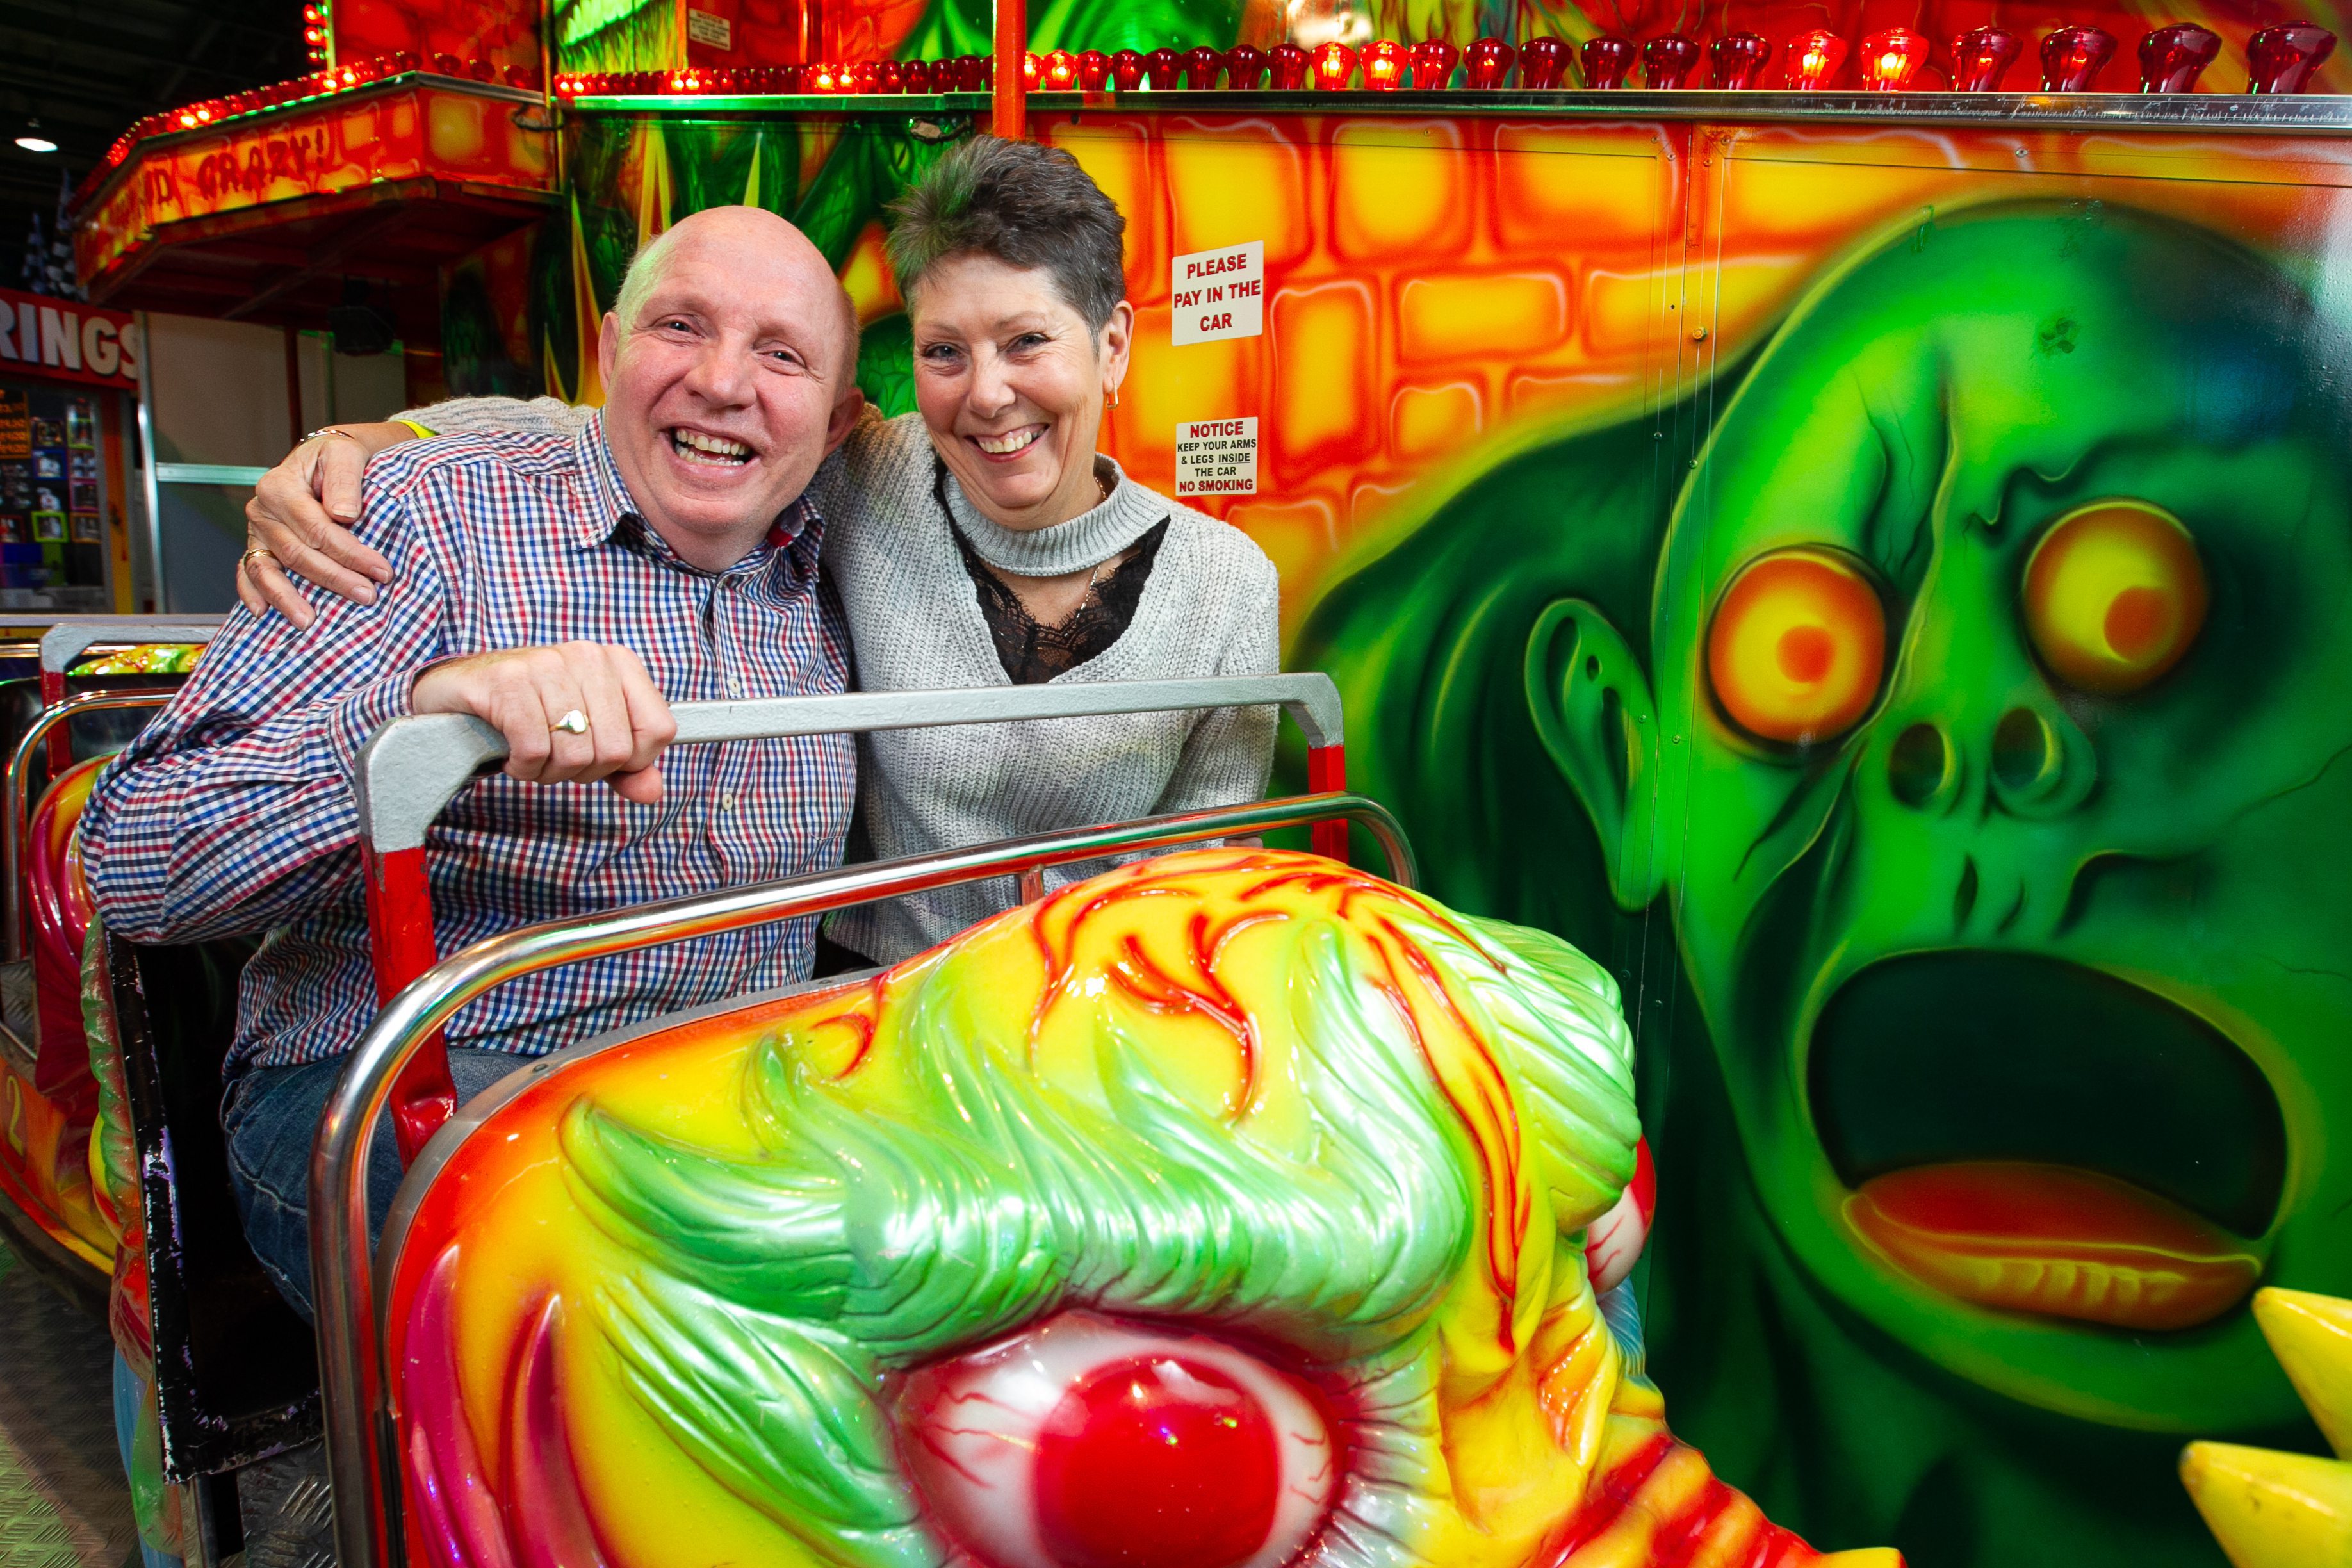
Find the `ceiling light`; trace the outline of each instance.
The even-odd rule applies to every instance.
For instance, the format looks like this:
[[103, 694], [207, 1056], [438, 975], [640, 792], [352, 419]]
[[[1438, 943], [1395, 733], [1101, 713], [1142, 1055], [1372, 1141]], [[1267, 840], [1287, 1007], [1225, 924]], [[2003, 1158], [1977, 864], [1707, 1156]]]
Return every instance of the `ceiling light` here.
[[23, 150], [37, 153], [54, 153], [58, 150], [58, 143], [42, 134], [37, 118], [28, 120], [25, 132], [15, 139], [15, 145]]

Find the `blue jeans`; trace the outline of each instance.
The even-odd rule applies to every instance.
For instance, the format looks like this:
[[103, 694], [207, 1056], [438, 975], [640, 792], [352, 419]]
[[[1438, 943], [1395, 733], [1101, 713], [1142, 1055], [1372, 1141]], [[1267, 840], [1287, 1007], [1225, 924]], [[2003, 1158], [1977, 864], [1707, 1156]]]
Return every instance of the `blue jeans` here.
[[[341, 1056], [313, 1064], [250, 1069], [228, 1086], [223, 1110], [229, 1170], [249, 1245], [280, 1292], [306, 1321], [314, 1321], [310, 1260], [309, 1177], [313, 1139], [345, 1065]], [[369, 1154], [370, 1245], [380, 1236], [402, 1174], [391, 1115], [382, 1117]], [[453, 1047], [447, 1050], [450, 1070], [460, 1105], [529, 1060], [509, 1053]]]

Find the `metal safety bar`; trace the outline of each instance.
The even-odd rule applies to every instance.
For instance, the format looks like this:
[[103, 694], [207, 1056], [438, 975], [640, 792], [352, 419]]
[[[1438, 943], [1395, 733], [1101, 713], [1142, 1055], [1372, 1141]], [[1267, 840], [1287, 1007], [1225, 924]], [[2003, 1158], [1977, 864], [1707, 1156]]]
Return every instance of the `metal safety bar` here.
[[[1307, 742], [1307, 789], [1316, 795], [1341, 790], [1346, 784], [1341, 703], [1334, 682], [1320, 671], [1243, 677], [880, 692], [677, 704], [676, 744], [1251, 706], [1279, 706], [1297, 722]], [[433, 964], [437, 955], [423, 847], [432, 822], [469, 781], [505, 760], [507, 742], [496, 728], [472, 715], [441, 714], [395, 720], [372, 737], [358, 757], [355, 784], [364, 859], [365, 897], [379, 1001], [386, 1003]], [[455, 1110], [455, 1094], [438, 1038], [418, 1054], [393, 1096], [394, 1125], [404, 1163]], [[1314, 849], [1336, 859], [1347, 858], [1347, 826], [1334, 820], [1315, 828]]]
[[31, 816], [30, 780], [33, 759], [45, 739], [64, 730], [75, 717], [87, 712], [162, 707], [173, 700], [176, 688], [121, 689], [95, 693], [48, 706], [20, 739], [9, 759], [5, 778], [5, 811], [0, 827], [5, 842], [0, 846], [7, 870], [5, 889], [5, 934], [0, 934], [0, 951], [9, 962], [25, 957], [27, 950], [23, 922]]
[[341, 1568], [396, 1568], [397, 1449], [384, 1393], [387, 1379], [369, 1231], [368, 1153], [375, 1130], [411, 1060], [438, 1041], [441, 1028], [457, 1011], [502, 984], [565, 964], [921, 891], [1119, 853], [1325, 823], [1362, 826], [1382, 850], [1391, 880], [1410, 888], [1419, 880], [1410, 847], [1393, 815], [1366, 797], [1334, 792], [1076, 829], [862, 865], [526, 927], [482, 940], [434, 966], [386, 1005], [349, 1058], [314, 1140], [309, 1185], [311, 1267], [338, 1554]]
[[[104, 645], [130, 647], [143, 644], [208, 644], [226, 617], [220, 615], [184, 615], [163, 616], [95, 616], [59, 621], [44, 633], [39, 647], [40, 693], [44, 706], [53, 707], [66, 700], [66, 668], [91, 647]], [[62, 735], [52, 744], [50, 761], [53, 771], [61, 771], [71, 760]]]
[[[108, 616], [65, 622], [53, 626], [40, 639], [40, 665], [45, 680], [52, 675], [61, 677], [68, 667], [85, 651], [96, 646], [135, 646], [150, 644], [209, 644], [226, 617], [220, 615], [184, 615], [167, 616]], [[45, 689], [45, 699], [55, 700]]]

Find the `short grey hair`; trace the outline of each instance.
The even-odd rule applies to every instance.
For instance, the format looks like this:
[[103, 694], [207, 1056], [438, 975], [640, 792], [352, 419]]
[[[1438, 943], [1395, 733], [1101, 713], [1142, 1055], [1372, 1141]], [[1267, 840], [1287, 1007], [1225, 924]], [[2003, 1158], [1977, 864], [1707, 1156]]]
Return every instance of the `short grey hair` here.
[[892, 204], [887, 249], [901, 297], [909, 300], [927, 274], [940, 262], [969, 254], [991, 257], [1018, 269], [1044, 269], [1062, 298], [1098, 333], [1126, 293], [1122, 244], [1126, 221], [1117, 206], [1067, 152], [1030, 142], [982, 136], [951, 148]]
[[[673, 226], [644, 243], [631, 258], [612, 309], [625, 331], [634, 323], [647, 297], [658, 282], [676, 229]], [[855, 303], [836, 281], [835, 292], [844, 335], [845, 380], [856, 381], [861, 346], [861, 327]]]

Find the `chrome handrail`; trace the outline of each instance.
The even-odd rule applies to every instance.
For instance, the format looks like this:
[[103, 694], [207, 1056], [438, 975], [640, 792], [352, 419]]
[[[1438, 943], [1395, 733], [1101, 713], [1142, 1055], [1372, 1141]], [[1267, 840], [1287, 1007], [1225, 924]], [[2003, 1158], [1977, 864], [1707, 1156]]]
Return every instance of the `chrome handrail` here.
[[0, 814], [0, 856], [5, 856], [5, 891], [0, 893], [0, 908], [5, 910], [5, 930], [0, 930], [0, 954], [10, 962], [26, 956], [21, 902], [25, 870], [22, 857], [28, 844], [32, 804], [28, 798], [31, 759], [35, 752], [52, 731], [79, 714], [89, 711], [165, 706], [175, 694], [175, 689], [131, 689], [89, 694], [46, 709], [18, 742], [7, 762], [5, 812]]
[[[960, 689], [857, 691], [839, 694], [676, 703], [671, 710], [677, 722], [676, 744], [1227, 708], [1278, 706], [1295, 718], [1312, 752], [1340, 746], [1344, 739], [1340, 700], [1335, 683], [1321, 671], [1111, 682], [1076, 682]], [[449, 713], [404, 717], [383, 726], [361, 750], [354, 777], [362, 837], [379, 853], [422, 846], [439, 814], [467, 784], [506, 759], [507, 742], [496, 728], [476, 716]]]
[[1387, 809], [1363, 796], [1335, 793], [1160, 816], [912, 856], [525, 927], [485, 939], [438, 963], [391, 1000], [351, 1053], [314, 1140], [309, 1182], [311, 1268], [337, 1547], [341, 1568], [392, 1568], [398, 1523], [397, 1448], [382, 1397], [385, 1376], [368, 1224], [367, 1153], [396, 1078], [412, 1055], [457, 1010], [503, 983], [572, 963], [1025, 870], [1131, 850], [1253, 834], [1337, 819], [1364, 826], [1384, 853], [1391, 880], [1412, 888], [1418, 870], [1401, 826]]

